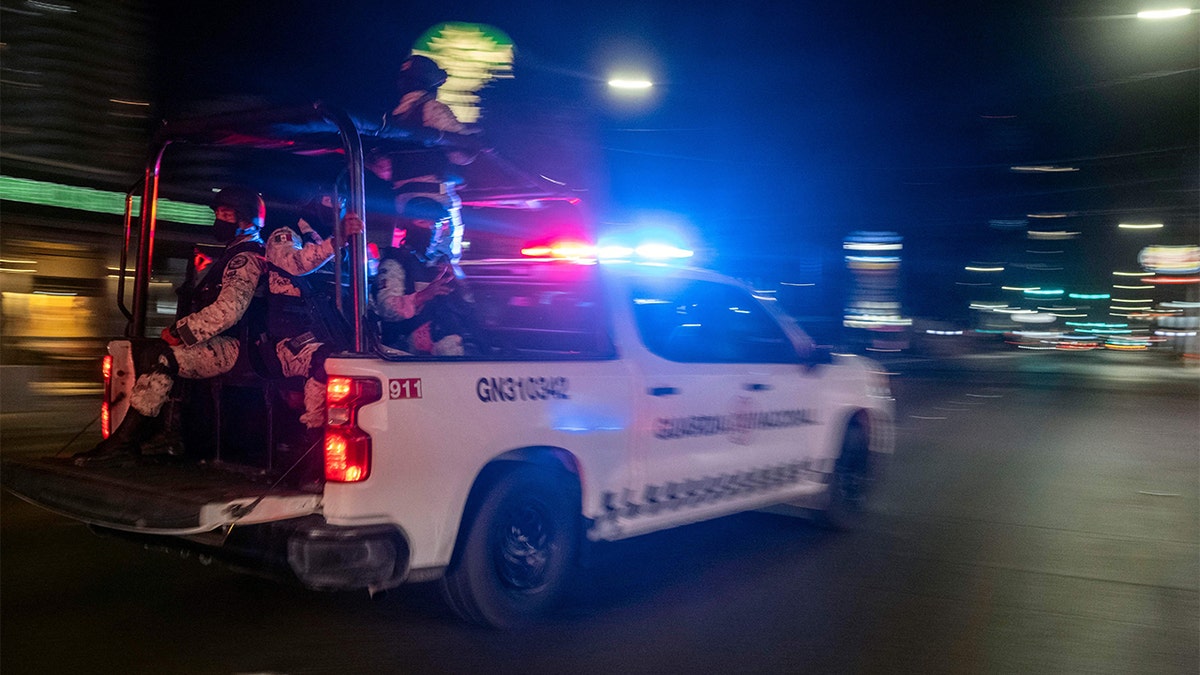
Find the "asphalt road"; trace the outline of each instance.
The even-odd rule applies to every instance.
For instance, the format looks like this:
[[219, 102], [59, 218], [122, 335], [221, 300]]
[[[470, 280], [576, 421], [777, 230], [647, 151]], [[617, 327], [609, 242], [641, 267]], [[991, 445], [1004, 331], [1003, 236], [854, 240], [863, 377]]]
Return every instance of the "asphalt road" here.
[[[16, 673], [662, 673], [690, 672], [909, 673], [1196, 673], [1200, 665], [1200, 374], [1157, 362], [1099, 354], [984, 356], [937, 362], [893, 358], [899, 421], [896, 455], [866, 524], [853, 533], [830, 533], [790, 518], [754, 512], [601, 547], [574, 585], [563, 611], [542, 626], [511, 634], [463, 626], [442, 609], [432, 588], [411, 585], [374, 601], [363, 595], [314, 593], [90, 534], [83, 526], [41, 511], [5, 494], [0, 502], [0, 671]], [[21, 435], [8, 418], [4, 455], [55, 445], [66, 432]]]

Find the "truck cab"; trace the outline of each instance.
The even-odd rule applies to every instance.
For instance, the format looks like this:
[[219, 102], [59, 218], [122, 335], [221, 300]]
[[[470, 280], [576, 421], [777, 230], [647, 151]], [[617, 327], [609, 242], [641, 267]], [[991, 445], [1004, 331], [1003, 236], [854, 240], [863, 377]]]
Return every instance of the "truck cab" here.
[[[473, 229], [468, 210], [467, 233], [483, 242], [461, 262], [480, 347], [459, 357], [416, 356], [383, 345], [368, 300], [370, 257], [365, 237], [354, 237], [328, 271], [329, 302], [347, 337], [343, 351], [326, 362], [328, 410], [322, 445], [326, 480], [318, 491], [290, 486], [275, 431], [284, 411], [284, 384], [251, 370], [196, 384], [182, 394], [189, 459], [147, 457], [135, 466], [81, 467], [59, 458], [4, 462], [4, 487], [29, 501], [118, 536], [199, 550], [235, 564], [293, 579], [312, 589], [381, 591], [408, 582], [438, 580], [449, 605], [467, 621], [497, 627], [518, 626], [552, 609], [588, 542], [621, 539], [751, 509], [789, 509], [841, 526], [861, 512], [882, 458], [892, 451], [893, 408], [885, 373], [869, 360], [820, 348], [769, 301], [721, 274], [588, 250], [505, 246], [524, 237], [510, 228]], [[160, 165], [169, 146], [223, 147], [302, 164], [372, 226], [365, 195], [364, 149], [469, 143], [471, 139], [421, 136], [420, 130], [382, 130], [320, 105], [309, 108], [228, 115], [164, 125], [134, 198], [141, 195], [140, 214], [125, 217], [125, 249], [134, 253], [127, 335], [110, 343], [105, 368], [105, 414], [112, 429], [124, 412], [137, 368], [130, 345], [149, 334], [146, 297], [152, 271]], [[575, 199], [511, 172], [463, 199], [469, 210], [509, 213], [555, 212]]]

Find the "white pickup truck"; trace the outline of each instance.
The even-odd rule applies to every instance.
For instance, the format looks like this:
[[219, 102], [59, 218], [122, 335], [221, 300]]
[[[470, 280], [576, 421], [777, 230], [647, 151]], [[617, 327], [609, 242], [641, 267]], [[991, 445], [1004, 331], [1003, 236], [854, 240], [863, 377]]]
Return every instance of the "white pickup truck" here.
[[[113, 534], [192, 548], [245, 567], [288, 574], [310, 588], [382, 590], [407, 582], [440, 580], [448, 603], [468, 622], [512, 627], [550, 609], [588, 541], [620, 539], [747, 510], [790, 504], [839, 524], [861, 509], [880, 456], [892, 452], [893, 407], [886, 376], [871, 361], [818, 348], [794, 323], [742, 285], [712, 272], [638, 262], [516, 257], [463, 262], [486, 351], [466, 357], [400, 356], [372, 345], [369, 327], [358, 327], [364, 343], [330, 360], [325, 454], [326, 480], [321, 493], [288, 489], [219, 458], [192, 464], [148, 461], [133, 467], [76, 467], [63, 458], [4, 462], [4, 486], [29, 501]], [[134, 378], [128, 339], [111, 342], [106, 404], [115, 418]]]

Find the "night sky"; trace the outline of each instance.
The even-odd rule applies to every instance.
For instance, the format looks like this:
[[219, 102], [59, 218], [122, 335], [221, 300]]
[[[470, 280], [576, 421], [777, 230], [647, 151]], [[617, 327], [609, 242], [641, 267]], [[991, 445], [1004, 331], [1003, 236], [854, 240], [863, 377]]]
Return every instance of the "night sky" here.
[[[397, 2], [321, 2], [301, 1], [170, 3], [163, 11], [159, 91], [167, 115], [193, 110], [199, 100], [236, 97], [280, 101], [327, 100], [362, 114], [377, 115], [395, 103], [391, 78], [416, 37], [441, 21], [483, 22], [511, 35], [517, 47], [516, 78], [485, 91], [483, 126], [498, 150], [530, 169], [590, 190], [604, 220], [627, 223], [643, 210], [668, 211], [692, 223], [699, 239], [727, 257], [780, 255], [802, 261], [833, 255], [840, 237], [853, 230], [892, 230], [906, 236], [906, 265], [930, 272], [909, 285], [932, 294], [973, 256], [981, 256], [1008, 237], [987, 224], [1046, 211], [1071, 212], [1074, 228], [1097, 233], [1085, 247], [1108, 251], [1107, 234], [1124, 217], [1139, 215], [1166, 221], [1178, 239], [1196, 240], [1200, 23], [1196, 15], [1171, 23], [1150, 23], [1132, 18], [1140, 4], [1113, 1], [908, 3], [804, 2], [593, 2], [453, 3], [429, 8]], [[657, 85], [642, 105], [617, 102], [603, 84], [611, 66], [624, 60], [645, 66]], [[1081, 170], [1067, 174], [1015, 174], [1008, 167], [1025, 164], [1071, 165]]]

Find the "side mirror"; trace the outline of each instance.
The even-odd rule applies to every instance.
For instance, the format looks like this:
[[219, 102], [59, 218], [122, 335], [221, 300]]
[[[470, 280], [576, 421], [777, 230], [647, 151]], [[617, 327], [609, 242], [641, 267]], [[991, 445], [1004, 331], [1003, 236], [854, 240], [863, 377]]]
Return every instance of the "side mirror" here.
[[799, 357], [800, 362], [808, 371], [822, 365], [828, 365], [833, 363], [833, 356], [832, 349], [826, 346], [812, 345], [807, 351], [800, 354]]

